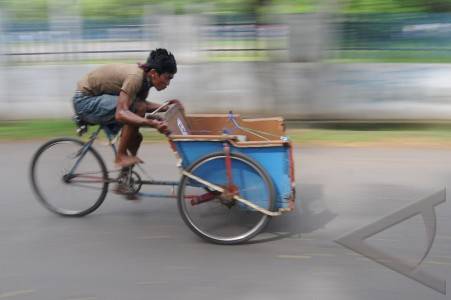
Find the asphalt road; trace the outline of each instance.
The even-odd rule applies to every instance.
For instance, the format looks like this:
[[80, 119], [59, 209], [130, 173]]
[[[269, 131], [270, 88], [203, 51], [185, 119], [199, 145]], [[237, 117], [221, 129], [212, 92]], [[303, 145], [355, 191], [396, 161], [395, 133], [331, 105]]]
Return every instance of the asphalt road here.
[[[35, 199], [28, 180], [28, 169], [31, 157], [41, 142], [0, 143], [0, 299], [90, 299], [246, 299], [319, 299], [323, 300], [358, 299], [450, 299], [444, 295], [345, 248], [333, 241], [343, 235], [451, 185], [451, 149], [366, 148], [310, 147], [296, 149], [297, 208], [294, 212], [272, 220], [265, 233], [259, 235], [248, 244], [236, 246], [221, 246], [206, 243], [193, 234], [184, 224], [178, 214], [175, 199], [144, 199], [138, 202], [129, 202], [111, 193], [97, 211], [87, 217], [76, 219], [58, 217], [45, 210]], [[426, 237], [423, 223], [418, 216], [369, 238], [369, 242], [383, 250], [399, 257], [417, 259], [422, 256], [426, 248]], [[437, 233], [431, 252], [420, 267], [442, 279], [451, 280], [451, 205], [449, 201], [437, 207]], [[173, 155], [166, 144], [146, 144], [140, 155], [148, 162], [144, 168], [157, 179], [177, 179], [178, 175]], [[105, 146], [98, 147], [110, 161], [111, 156]]]

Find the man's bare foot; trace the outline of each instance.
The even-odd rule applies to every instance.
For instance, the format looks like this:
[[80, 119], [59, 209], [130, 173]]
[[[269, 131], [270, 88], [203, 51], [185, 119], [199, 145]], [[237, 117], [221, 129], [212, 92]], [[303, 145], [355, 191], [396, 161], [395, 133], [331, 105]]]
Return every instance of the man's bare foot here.
[[115, 162], [118, 166], [123, 168], [126, 167], [141, 163], [143, 162], [141, 159], [135, 156], [121, 155], [119, 157], [119, 154], [116, 158]]

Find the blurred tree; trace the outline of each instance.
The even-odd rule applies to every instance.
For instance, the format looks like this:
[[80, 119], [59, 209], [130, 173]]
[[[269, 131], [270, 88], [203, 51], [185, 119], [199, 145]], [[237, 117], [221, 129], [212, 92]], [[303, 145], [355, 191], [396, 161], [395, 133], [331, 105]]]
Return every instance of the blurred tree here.
[[92, 19], [105, 19], [112, 20], [120, 18], [129, 18], [140, 17], [143, 13], [143, 6], [149, 4], [157, 4], [175, 13], [182, 14], [193, 10], [186, 8], [195, 5], [201, 6], [206, 3], [205, 7], [213, 7], [216, 13], [232, 14], [236, 13], [253, 14], [257, 14], [262, 11], [271, 11], [277, 13], [293, 13], [311, 11], [317, 4], [318, 0], [187, 0], [113, 0], [27, 0], [25, 6], [23, 0], [0, 0], [0, 6], [4, 7], [10, 11], [13, 18], [17, 20], [25, 20], [46, 19], [48, 15], [48, 2], [59, 2], [59, 5], [64, 5], [76, 3], [81, 6], [80, 10], [83, 16]]
[[381, 12], [393, 13], [402, 12], [447, 12], [451, 11], [451, 0], [341, 0], [342, 6], [346, 12], [380, 13]]
[[112, 20], [120, 18], [127, 18], [141, 16], [143, 11], [143, 6], [145, 2], [149, 2], [151, 1], [139, 0], [127, 0], [126, 2], [122, 0], [80, 0], [81, 10], [82, 16], [93, 19], [105, 19]]
[[[320, 3], [330, 0], [126, 0], [68, 0], [73, 3], [78, 3], [81, 7], [81, 12], [84, 17], [95, 19], [117, 20], [117, 19], [142, 17], [143, 7], [147, 4], [156, 4], [168, 8], [175, 13], [181, 14], [192, 11], [188, 7], [196, 5], [202, 8], [202, 4], [212, 4], [205, 7], [213, 7], [216, 13], [230, 14], [241, 13], [257, 15], [262, 12], [281, 13], [295, 13], [315, 11]], [[385, 12], [389, 13], [406, 12], [451, 12], [451, 0], [334, 0], [340, 3], [344, 12], [359, 13], [370, 13]], [[45, 20], [48, 15], [49, 1], [57, 1], [65, 4], [67, 0], [0, 0], [0, 6], [7, 10], [11, 18], [17, 20]]]
[[409, 5], [414, 5], [428, 12], [442, 12], [451, 11], [451, 1], [449, 0], [401, 0], [404, 4]]
[[30, 0], [26, 2], [18, 0], [4, 0], [0, 2], [1, 7], [6, 10], [9, 18], [15, 20], [34, 21], [43, 20], [47, 18], [48, 14], [48, 5], [47, 0]]

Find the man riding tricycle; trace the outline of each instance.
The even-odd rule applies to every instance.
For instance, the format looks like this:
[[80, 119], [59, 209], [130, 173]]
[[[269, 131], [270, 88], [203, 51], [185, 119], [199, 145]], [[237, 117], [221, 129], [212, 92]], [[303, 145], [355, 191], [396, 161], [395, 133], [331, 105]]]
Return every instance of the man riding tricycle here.
[[[98, 126], [87, 141], [71, 138], [60, 138], [49, 141], [40, 147], [33, 157], [30, 174], [33, 188], [39, 200], [51, 211], [60, 215], [78, 217], [86, 215], [97, 209], [105, 199], [110, 183], [114, 184], [113, 190], [133, 200], [147, 196], [168, 197], [162, 194], [151, 194], [141, 191], [144, 185], [167, 185], [177, 188], [178, 208], [184, 221], [192, 231], [208, 241], [221, 244], [237, 244], [248, 240], [260, 232], [271, 218], [293, 209], [295, 197], [292, 145], [286, 136], [282, 118], [244, 119], [232, 113], [220, 115], [216, 114], [186, 115], [180, 102], [176, 100], [167, 101], [161, 105], [145, 101], [150, 87], [161, 90], [167, 87], [177, 70], [174, 56], [162, 48], [151, 52], [146, 64], [136, 66], [120, 65], [109, 65], [98, 68], [84, 77], [79, 83], [74, 99], [74, 107], [77, 114], [77, 131], [81, 134], [87, 131], [87, 126], [94, 125]], [[167, 135], [168, 141], [178, 160], [181, 176], [180, 181], [164, 181], [142, 178], [147, 174], [141, 165], [142, 160], [136, 156], [143, 137], [138, 130], [140, 126], [150, 126]], [[104, 161], [93, 145], [101, 131], [105, 132], [115, 156], [116, 169], [108, 170]], [[120, 139], [117, 148], [114, 142], [119, 135]]]

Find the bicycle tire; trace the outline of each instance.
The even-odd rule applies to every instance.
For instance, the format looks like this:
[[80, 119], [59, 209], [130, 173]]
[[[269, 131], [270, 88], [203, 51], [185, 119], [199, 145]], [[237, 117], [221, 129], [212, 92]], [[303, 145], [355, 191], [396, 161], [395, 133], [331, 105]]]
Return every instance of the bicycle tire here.
[[[77, 159], [77, 155], [80, 154], [80, 150], [85, 144], [83, 141], [72, 138], [58, 138], [49, 141], [42, 145], [35, 153], [32, 159], [30, 170], [30, 178], [32, 187], [38, 200], [50, 211], [59, 215], [67, 217], [81, 217], [91, 213], [97, 209], [103, 202], [107, 194], [109, 185], [108, 174], [105, 164], [99, 153], [91, 146], [86, 152], [79, 164], [83, 165], [83, 161], [89, 158], [93, 161], [97, 162], [99, 169], [96, 173], [100, 174], [99, 188], [95, 187], [94, 190], [98, 191], [98, 195], [93, 199], [92, 204], [90, 200], [88, 205], [79, 209], [72, 209], [62, 208], [50, 201], [51, 191], [44, 191], [48, 183], [56, 184], [54, 181], [39, 178], [40, 172], [46, 171], [52, 165], [57, 165], [58, 169], [60, 163], [62, 164], [69, 159], [69, 154], [64, 154], [64, 158], [60, 158], [54, 153], [48, 153], [55, 148], [64, 144], [68, 145], [71, 150], [78, 153], [73, 159]], [[42, 168], [39, 168], [41, 160], [46, 159], [46, 155], [51, 158], [51, 164], [43, 165]], [[63, 193], [63, 198], [71, 196], [80, 196], [74, 192], [70, 193]], [[78, 199], [77, 204], [86, 200]], [[93, 189], [89, 184], [86, 188]], [[66, 181], [66, 186], [71, 186]], [[61, 178], [57, 177], [63, 180], [64, 176]], [[91, 182], [96, 184], [96, 181]]]

